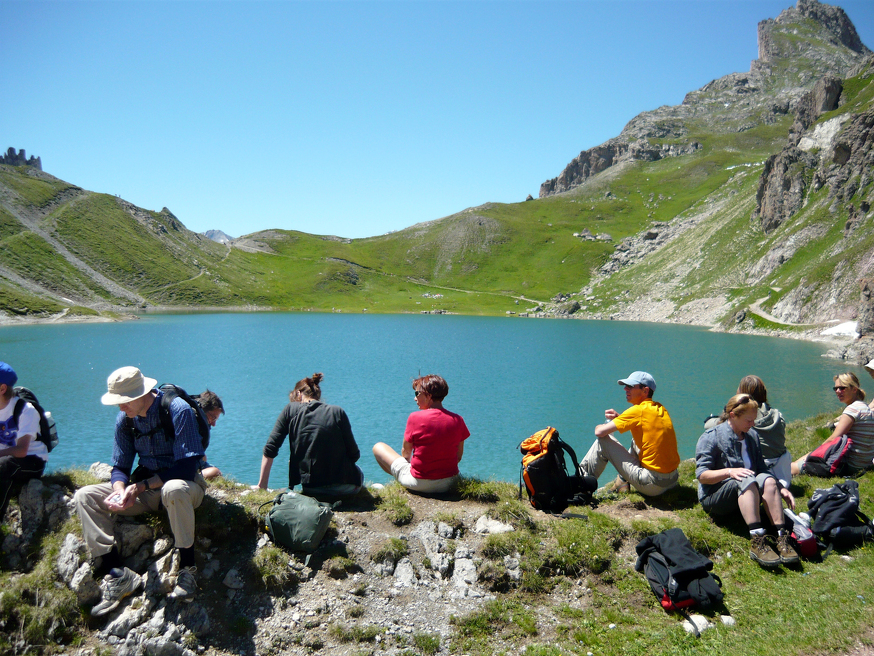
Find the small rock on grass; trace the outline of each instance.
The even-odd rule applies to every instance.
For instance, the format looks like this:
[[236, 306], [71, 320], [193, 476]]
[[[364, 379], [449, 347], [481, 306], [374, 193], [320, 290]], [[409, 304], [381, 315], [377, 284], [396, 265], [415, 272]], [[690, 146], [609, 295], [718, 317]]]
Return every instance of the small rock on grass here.
[[474, 531], [481, 534], [497, 534], [509, 532], [514, 530], [512, 526], [483, 515], [477, 521], [474, 528]]
[[[692, 622], [685, 620], [683, 623], [684, 630], [688, 633], [693, 633], [696, 627], [698, 629], [699, 633], [715, 626], [709, 622], [706, 617], [699, 615], [692, 615], [691, 618]], [[694, 628], [692, 623], [694, 621]]]

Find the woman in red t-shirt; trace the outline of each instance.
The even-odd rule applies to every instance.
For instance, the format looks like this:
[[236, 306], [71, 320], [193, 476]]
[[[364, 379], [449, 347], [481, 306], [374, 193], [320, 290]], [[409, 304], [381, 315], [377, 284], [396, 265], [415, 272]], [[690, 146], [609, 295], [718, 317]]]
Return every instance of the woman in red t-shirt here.
[[463, 456], [464, 441], [470, 434], [462, 417], [443, 408], [442, 401], [448, 393], [448, 385], [442, 377], [432, 374], [414, 380], [412, 385], [419, 410], [408, 416], [401, 455], [382, 441], [373, 446], [373, 452], [377, 462], [383, 470], [396, 478], [401, 485], [412, 491], [427, 493], [438, 493], [448, 491], [455, 483], [459, 474], [458, 463]]

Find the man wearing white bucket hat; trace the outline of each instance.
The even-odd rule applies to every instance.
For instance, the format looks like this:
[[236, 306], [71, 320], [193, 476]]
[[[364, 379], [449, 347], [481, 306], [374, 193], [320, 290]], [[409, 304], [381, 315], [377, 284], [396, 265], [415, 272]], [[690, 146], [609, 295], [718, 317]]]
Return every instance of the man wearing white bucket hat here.
[[[206, 485], [198, 470], [198, 464], [204, 453], [194, 411], [184, 399], [176, 397], [169, 406], [175, 435], [165, 435], [159, 413], [163, 391], [154, 389], [157, 380], [143, 376], [138, 368], [128, 366], [114, 371], [107, 380], [108, 391], [100, 400], [105, 405], [118, 405], [120, 411], [116, 419], [111, 480], [107, 483], [82, 487], [75, 495], [76, 508], [83, 526], [83, 535], [94, 562], [99, 561], [95, 575], [106, 574], [102, 583], [102, 600], [90, 612], [97, 617], [114, 610], [121, 600], [133, 593], [142, 585], [142, 577], [123, 565], [114, 537], [115, 515], [134, 515], [166, 509], [180, 559], [180, 568], [174, 589], [167, 598], [190, 603], [196, 594], [194, 550], [194, 511], [202, 502]], [[132, 471], [135, 455], [138, 460], [138, 467]]]

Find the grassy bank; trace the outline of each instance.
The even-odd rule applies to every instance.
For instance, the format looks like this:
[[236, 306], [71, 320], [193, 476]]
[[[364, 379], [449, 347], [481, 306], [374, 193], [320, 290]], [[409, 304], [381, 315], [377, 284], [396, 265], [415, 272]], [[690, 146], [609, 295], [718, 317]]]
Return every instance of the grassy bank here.
[[[516, 483], [465, 480], [455, 501], [422, 500], [393, 485], [363, 494], [364, 505], [344, 510], [338, 526], [359, 525], [363, 536], [392, 535], [365, 555], [352, 540], [349, 553], [319, 553], [315, 567], [334, 579], [362, 571], [354, 593], [359, 601], [349, 626], [331, 624], [317, 640], [313, 626], [288, 633], [289, 644], [308, 645], [308, 653], [334, 653], [334, 647], [358, 654], [480, 654], [521, 653], [537, 656], [584, 654], [718, 653], [722, 656], [761, 654], [847, 654], [858, 641], [871, 641], [874, 545], [773, 571], [764, 570], [748, 558], [748, 534], [740, 519], [717, 524], [698, 506], [692, 461], [681, 465], [681, 486], [657, 499], [628, 495], [603, 494], [596, 509], [580, 508], [589, 519], [559, 519], [533, 510], [517, 498]], [[472, 612], [453, 615], [447, 636], [417, 634], [406, 641], [387, 635], [376, 623], [367, 624], [368, 604], [380, 601], [367, 582], [375, 562], [407, 555], [409, 530], [423, 520], [441, 521], [462, 529], [462, 518], [480, 510], [515, 527], [514, 532], [477, 538], [478, 586], [494, 596]], [[77, 645], [102, 646], [94, 639], [98, 628], [77, 607], [71, 592], [57, 584], [53, 563], [66, 531], [80, 531], [75, 517], [57, 532], [42, 534], [32, 547], [29, 572], [0, 571], [0, 653], [62, 653]], [[247, 487], [221, 478], [197, 512], [198, 538], [208, 538], [218, 549], [214, 557], [241, 570], [253, 606], [263, 606], [268, 595], [274, 612], [306, 595], [305, 585], [289, 567], [288, 556], [275, 547], [257, 549], [259, 505], [273, 497], [267, 492], [246, 493]], [[665, 613], [653, 597], [643, 576], [634, 571], [635, 545], [642, 537], [676, 526], [682, 528], [696, 549], [709, 556], [723, 583], [724, 607], [705, 614], [715, 626], [697, 639], [682, 630], [679, 616]], [[222, 601], [208, 610], [215, 625], [234, 628], [203, 637], [200, 644], [214, 654], [239, 653], [237, 639], [248, 638], [253, 645], [258, 627], [245, 613]], [[790, 424], [787, 442], [793, 454], [805, 453], [824, 438], [829, 414]], [[791, 487], [802, 510], [814, 490], [836, 481], [799, 477]], [[873, 515], [874, 477], [869, 473], [859, 478], [863, 510]], [[83, 472], [64, 472], [46, 478], [71, 490], [89, 481]], [[518, 581], [509, 576], [504, 556], [518, 557], [522, 576]], [[719, 615], [731, 615], [737, 625], [724, 626]], [[163, 519], [143, 519], [158, 527]]]

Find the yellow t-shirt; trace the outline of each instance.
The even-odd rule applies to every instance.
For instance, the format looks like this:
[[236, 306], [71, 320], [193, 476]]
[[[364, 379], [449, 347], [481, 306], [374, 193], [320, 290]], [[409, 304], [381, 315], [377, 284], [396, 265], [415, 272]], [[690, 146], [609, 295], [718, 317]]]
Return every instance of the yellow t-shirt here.
[[646, 399], [640, 403], [630, 407], [620, 415], [613, 419], [613, 423], [621, 433], [631, 430], [632, 436], [637, 447], [641, 464], [648, 469], [661, 473], [671, 473], [679, 467], [680, 459], [678, 452], [676, 437], [671, 418], [664, 407], [651, 399]]

